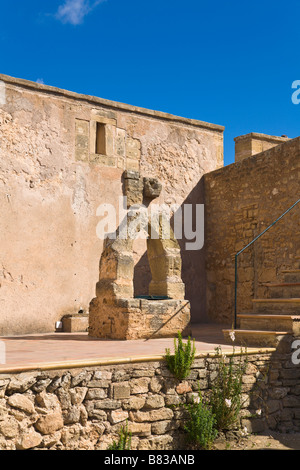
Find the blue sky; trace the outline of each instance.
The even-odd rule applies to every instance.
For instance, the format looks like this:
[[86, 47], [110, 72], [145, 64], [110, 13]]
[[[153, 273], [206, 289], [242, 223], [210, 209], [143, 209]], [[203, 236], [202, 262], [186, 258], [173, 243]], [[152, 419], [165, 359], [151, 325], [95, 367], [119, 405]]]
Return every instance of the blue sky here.
[[35, 81], [40, 80], [46, 84], [148, 108], [164, 111], [225, 126], [225, 165], [234, 162], [234, 137], [251, 132], [295, 137], [299, 136], [300, 106], [292, 103], [292, 83], [300, 78], [300, 33], [299, 22], [300, 0], [279, 1], [259, 0], [246, 1], [156, 0], [12, 0], [6, 3], [2, 0], [0, 22], [0, 73]]

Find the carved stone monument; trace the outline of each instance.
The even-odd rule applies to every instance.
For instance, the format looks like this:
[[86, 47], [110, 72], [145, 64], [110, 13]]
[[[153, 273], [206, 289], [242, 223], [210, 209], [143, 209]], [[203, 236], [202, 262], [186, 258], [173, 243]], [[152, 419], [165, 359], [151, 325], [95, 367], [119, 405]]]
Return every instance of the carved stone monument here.
[[[181, 278], [181, 257], [179, 245], [170, 226], [168, 239], [163, 237], [163, 220], [160, 216], [155, 227], [150, 219], [146, 223], [148, 232], [147, 245], [147, 252], [152, 278], [149, 287], [149, 296], [140, 298], [134, 298], [134, 288], [133, 284], [134, 270], [133, 245], [134, 240], [129, 233], [127, 237], [123, 236], [122, 228], [118, 227], [114, 239], [106, 238], [100, 262], [99, 282], [96, 287], [96, 297], [90, 302], [89, 317], [89, 335], [92, 337], [124, 340], [146, 338], [171, 337], [176, 336], [179, 331], [185, 335], [189, 333], [190, 315], [190, 303], [185, 298], [185, 287]], [[124, 174], [124, 190], [127, 197], [127, 207], [141, 205], [144, 201], [148, 203], [159, 196], [162, 188], [160, 183], [155, 178], [141, 178], [139, 173], [131, 171]], [[128, 222], [133, 221], [137, 215], [134, 211], [129, 211]]]

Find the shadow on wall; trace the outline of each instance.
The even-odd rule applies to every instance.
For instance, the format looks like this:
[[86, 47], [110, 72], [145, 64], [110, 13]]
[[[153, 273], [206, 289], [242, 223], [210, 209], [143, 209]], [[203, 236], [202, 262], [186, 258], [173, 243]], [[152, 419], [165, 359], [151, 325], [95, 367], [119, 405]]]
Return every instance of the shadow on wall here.
[[299, 198], [299, 175], [300, 137], [231, 165], [205, 174], [206, 238], [207, 314], [213, 321], [231, 324], [233, 311], [235, 274], [234, 257], [277, 219], [278, 223], [238, 257], [238, 313], [251, 313], [253, 305], [252, 299], [263, 299], [267, 293], [266, 284], [282, 283], [282, 269], [296, 269], [300, 254], [299, 249], [299, 208], [292, 209], [283, 219], [279, 219]]
[[[291, 335], [287, 335], [282, 338], [277, 347], [275, 352], [270, 353], [270, 359], [268, 364], [262, 366], [262, 362], [258, 356], [257, 362], [257, 382], [254, 386], [250, 386], [250, 399], [249, 410], [251, 414], [250, 427], [249, 431], [253, 433], [276, 433], [276, 439], [283, 444], [293, 448], [293, 443], [286, 439], [286, 434], [300, 432], [300, 339]], [[300, 445], [300, 434], [298, 434], [298, 440], [295, 440], [294, 446]]]
[[[184, 227], [184, 216], [183, 221], [182, 239], [178, 241], [181, 250], [182, 264], [182, 280], [185, 285], [185, 299], [190, 301], [191, 307], [191, 319], [192, 323], [207, 323], [209, 320], [206, 313], [206, 285], [205, 262], [205, 246], [199, 250], [186, 250], [186, 243], [194, 240], [186, 239]], [[148, 260], [146, 251], [136, 264], [134, 270], [134, 296], [147, 295], [151, 278], [150, 266]], [[193, 212], [193, 221], [194, 225], [192, 228], [194, 232], [197, 230], [195, 217], [197, 204], [204, 204], [205, 200], [204, 195], [204, 179], [202, 178], [185, 200], [181, 206], [182, 213], [185, 205], [191, 205]], [[171, 219], [172, 228], [175, 220]]]

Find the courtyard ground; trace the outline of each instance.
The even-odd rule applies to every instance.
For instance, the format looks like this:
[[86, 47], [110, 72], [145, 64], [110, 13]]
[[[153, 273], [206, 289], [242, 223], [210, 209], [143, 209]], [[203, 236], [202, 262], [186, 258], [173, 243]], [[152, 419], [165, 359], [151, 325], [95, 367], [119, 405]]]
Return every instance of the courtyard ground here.
[[[0, 372], [7, 372], [15, 370], [22, 371], [37, 369], [41, 368], [74, 367], [100, 364], [106, 361], [116, 364], [138, 360], [152, 361], [159, 360], [165, 353], [166, 348], [173, 350], [174, 339], [168, 338], [123, 341], [98, 339], [90, 338], [87, 333], [49, 333], [47, 334], [35, 334], [0, 338], [5, 343], [6, 353], [6, 364], [0, 364]], [[192, 326], [192, 336], [195, 340], [197, 354], [214, 354], [217, 347], [221, 347], [222, 351], [228, 353], [233, 351], [232, 345], [227, 345], [222, 332], [222, 325], [208, 324], [200, 324]], [[258, 351], [258, 348], [248, 348], [248, 352]]]
[[247, 450], [245, 451], [256, 450], [300, 450], [300, 433], [283, 434], [279, 433], [271, 432], [267, 432], [259, 435], [249, 435], [245, 438], [238, 441], [234, 440], [225, 442], [224, 440], [220, 439], [220, 441], [217, 440], [214, 446], [214, 450], [236, 450], [240, 451]]

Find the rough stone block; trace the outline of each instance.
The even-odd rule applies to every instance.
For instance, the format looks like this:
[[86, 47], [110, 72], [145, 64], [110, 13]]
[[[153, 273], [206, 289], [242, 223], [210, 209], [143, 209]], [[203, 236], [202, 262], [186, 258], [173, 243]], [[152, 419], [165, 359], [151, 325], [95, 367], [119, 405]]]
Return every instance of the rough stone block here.
[[33, 404], [31, 400], [25, 396], [21, 394], [14, 394], [8, 398], [7, 402], [11, 407], [16, 408], [28, 414], [32, 414], [35, 413], [35, 409]]
[[146, 399], [145, 408], [146, 409], [157, 409], [161, 408], [165, 406], [165, 402], [163, 396], [159, 395], [151, 395]]
[[89, 139], [89, 122], [84, 120], [80, 120], [76, 119], [75, 124], [75, 134], [76, 132], [75, 141], [75, 157], [77, 161], [81, 161], [88, 162], [89, 160], [89, 148], [90, 144]]
[[132, 397], [131, 397], [127, 400], [123, 401], [123, 409], [128, 410], [139, 410], [143, 408], [145, 404], [147, 398], [138, 396], [134, 396]]
[[139, 411], [131, 413], [130, 414], [131, 418], [136, 422], [152, 422], [159, 421], [168, 420], [172, 419], [174, 414], [172, 410], [168, 408], [162, 408], [164, 409], [160, 409], [148, 411]]
[[63, 331], [66, 332], [70, 333], [79, 332], [85, 332], [88, 330], [89, 320], [88, 315], [75, 315], [73, 316], [69, 316], [65, 317], [62, 319], [63, 327]]
[[130, 387], [128, 383], [118, 383], [113, 385], [113, 398], [116, 399], [125, 399], [130, 397]]
[[101, 409], [104, 410], [114, 410], [120, 408], [121, 408], [121, 401], [119, 400], [105, 399], [95, 403], [95, 408]]
[[12, 417], [11, 417], [3, 421], [0, 422], [0, 434], [2, 434], [5, 438], [10, 439], [16, 438], [18, 436], [20, 427], [18, 420]]
[[127, 170], [131, 169], [134, 171], [125, 171], [124, 176], [125, 184], [124, 182], [125, 195], [127, 198], [127, 206], [128, 208], [134, 205], [139, 205], [143, 203], [143, 179], [139, 175], [139, 166], [136, 165], [135, 161], [133, 167], [129, 168], [127, 164]]
[[139, 140], [130, 138], [127, 138], [126, 141], [126, 153], [127, 159], [138, 160], [140, 160], [141, 154], [141, 143]]
[[131, 393], [134, 394], [139, 394], [146, 393], [150, 390], [149, 389], [150, 378], [139, 378], [135, 379], [132, 379], [130, 382]]
[[134, 435], [138, 435], [142, 437], [146, 437], [151, 435], [151, 424], [147, 423], [141, 423], [129, 422], [128, 427], [128, 431]]
[[115, 410], [110, 413], [109, 420], [112, 424], [116, 424], [124, 421], [128, 419], [128, 415], [129, 416], [127, 411], [124, 411], [121, 409], [117, 410]]
[[128, 158], [126, 160], [126, 169], [128, 170], [139, 171], [140, 169], [140, 161], [138, 160], [136, 160]]
[[179, 423], [171, 421], [159, 421], [157, 422], [152, 424], [151, 427], [151, 433], [154, 435], [163, 435], [167, 433], [172, 430], [176, 429], [179, 427]]
[[126, 152], [126, 131], [123, 129], [121, 129], [117, 128], [116, 131], [116, 143], [115, 141], [116, 152], [119, 157], [121, 157], [125, 158]]
[[86, 400], [96, 400], [100, 399], [107, 398], [107, 391], [103, 389], [99, 388], [94, 388], [96, 389], [89, 389], [86, 395]]
[[162, 185], [159, 181], [158, 179], [154, 178], [145, 177], [143, 181], [144, 183], [144, 197], [152, 200], [159, 197], [161, 193], [162, 189]]
[[100, 166], [107, 167], [116, 167], [117, 165], [117, 158], [113, 156], [104, 155], [96, 154], [91, 154], [90, 157], [90, 162], [96, 164]]
[[43, 440], [42, 436], [38, 433], [33, 430], [35, 429], [31, 429], [27, 431], [29, 432], [24, 433], [17, 442], [16, 445], [17, 450], [27, 450], [32, 449], [39, 446]]
[[35, 423], [35, 428], [42, 434], [48, 435], [53, 433], [63, 428], [64, 424], [62, 413], [58, 411], [53, 411], [55, 412], [51, 412], [44, 416], [40, 417], [36, 424]]

